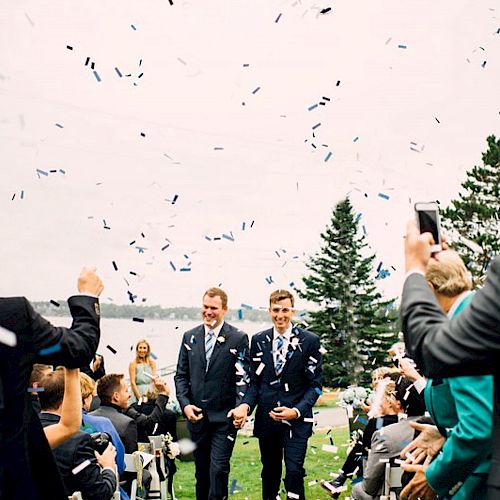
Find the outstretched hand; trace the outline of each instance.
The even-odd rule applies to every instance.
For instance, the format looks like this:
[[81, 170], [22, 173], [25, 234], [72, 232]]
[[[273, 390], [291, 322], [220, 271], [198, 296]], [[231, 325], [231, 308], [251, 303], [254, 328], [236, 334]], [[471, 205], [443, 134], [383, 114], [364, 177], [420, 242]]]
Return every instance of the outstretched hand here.
[[415, 429], [420, 432], [419, 436], [403, 449], [401, 453], [401, 458], [407, 458], [408, 453], [412, 454], [415, 458], [419, 457], [423, 454], [428, 457], [432, 458], [438, 454], [445, 442], [445, 437], [441, 435], [437, 427], [433, 425], [417, 423], [418, 422], [411, 422], [410, 425]]

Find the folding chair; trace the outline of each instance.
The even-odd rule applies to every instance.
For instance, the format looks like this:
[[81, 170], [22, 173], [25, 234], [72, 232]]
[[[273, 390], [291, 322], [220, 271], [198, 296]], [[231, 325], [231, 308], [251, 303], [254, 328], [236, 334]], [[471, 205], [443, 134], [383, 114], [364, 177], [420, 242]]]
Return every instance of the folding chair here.
[[385, 469], [384, 488], [383, 496], [382, 494], [379, 500], [396, 500], [398, 496], [395, 490], [402, 488], [402, 481], [403, 469], [400, 467], [391, 466], [388, 462]]

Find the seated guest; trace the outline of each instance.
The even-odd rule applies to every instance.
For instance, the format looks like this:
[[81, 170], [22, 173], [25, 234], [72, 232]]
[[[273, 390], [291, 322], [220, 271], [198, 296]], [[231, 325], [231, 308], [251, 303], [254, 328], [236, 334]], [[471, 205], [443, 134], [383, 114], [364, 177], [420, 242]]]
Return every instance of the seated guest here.
[[[465, 500], [475, 498], [487, 498], [487, 476], [490, 465], [492, 449], [491, 444], [492, 432], [494, 380], [492, 375], [480, 375], [449, 378], [436, 378], [428, 380], [425, 392], [426, 407], [442, 434], [447, 438], [442, 450], [429, 465], [416, 468], [417, 476], [414, 482], [409, 484], [404, 493], [411, 492], [416, 482], [423, 483], [427, 481], [430, 492], [444, 497]], [[471, 291], [472, 281], [463, 262], [455, 252], [447, 250], [440, 253], [439, 260], [431, 260], [426, 270], [425, 276], [441, 307], [450, 319], [458, 315], [468, 306], [474, 295]]]
[[152, 434], [155, 424], [159, 424], [165, 409], [168, 399], [169, 390], [167, 385], [160, 379], [155, 379], [154, 384], [157, 388], [159, 394], [153, 410], [150, 415], [145, 415], [138, 412], [132, 408], [128, 408], [128, 402], [130, 398], [130, 392], [124, 378], [123, 374], [110, 374], [104, 376], [98, 383], [97, 388], [97, 392], [101, 402], [101, 407], [89, 414], [107, 417], [112, 422], [118, 433], [124, 445], [126, 453], [132, 453], [138, 449], [138, 427], [148, 435]]
[[386, 464], [387, 460], [398, 458], [403, 448], [413, 439], [414, 429], [409, 424], [424, 415], [425, 409], [418, 391], [413, 386], [413, 382], [400, 375], [395, 382], [391, 380], [386, 382], [385, 392], [388, 397], [393, 399], [393, 403], [399, 413], [405, 413], [407, 417], [398, 422], [382, 428], [374, 433], [372, 438], [371, 447], [364, 472], [363, 481], [354, 485], [351, 495], [354, 500], [367, 500], [379, 498], [383, 487]]
[[44, 364], [34, 364], [31, 373], [29, 381], [29, 387], [28, 391], [31, 392], [32, 397], [31, 401], [33, 408], [36, 413], [40, 413], [41, 410], [38, 396], [38, 392], [36, 390], [39, 386], [39, 382], [42, 377], [48, 373], [52, 371], [52, 366]]
[[[74, 436], [52, 450], [64, 485], [65, 495], [70, 496], [76, 491], [80, 491], [85, 500], [109, 500], [113, 495], [117, 486], [117, 481], [115, 461], [115, 450], [111, 443], [101, 456], [93, 450], [91, 436], [84, 432], [78, 431]], [[48, 374], [40, 380], [40, 385], [44, 387], [44, 391], [39, 393], [41, 407], [40, 420], [44, 428], [55, 425], [60, 421], [63, 399], [63, 394], [65, 390], [64, 372], [60, 369]], [[79, 381], [77, 373], [78, 386], [79, 388]]]
[[385, 426], [398, 422], [398, 418], [397, 414], [400, 409], [399, 404], [396, 405], [394, 398], [389, 394], [385, 392], [386, 384], [381, 382], [384, 378], [396, 373], [399, 378], [399, 372], [386, 367], [381, 367], [372, 371], [372, 386], [374, 390], [370, 405], [371, 410], [375, 416], [369, 419], [366, 426], [350, 451], [342, 467], [338, 476], [334, 480], [328, 481], [322, 480], [320, 484], [328, 493], [333, 498], [338, 498], [341, 492], [336, 490], [342, 487], [349, 477], [351, 480], [356, 473], [361, 477], [363, 473], [363, 457], [365, 459], [371, 446], [371, 440], [374, 432]]
[[[177, 419], [177, 415], [172, 411], [168, 409], [165, 409], [157, 426], [149, 435], [157, 435], [169, 433], [172, 437], [173, 441], [177, 441], [176, 427]], [[149, 391], [145, 393], [139, 401], [130, 405], [129, 409], [133, 409], [145, 415], [150, 415], [156, 406], [156, 401], [158, 397], [158, 390], [153, 386]], [[148, 442], [148, 435], [142, 432], [142, 428], [138, 428], [138, 436], [139, 442]]]

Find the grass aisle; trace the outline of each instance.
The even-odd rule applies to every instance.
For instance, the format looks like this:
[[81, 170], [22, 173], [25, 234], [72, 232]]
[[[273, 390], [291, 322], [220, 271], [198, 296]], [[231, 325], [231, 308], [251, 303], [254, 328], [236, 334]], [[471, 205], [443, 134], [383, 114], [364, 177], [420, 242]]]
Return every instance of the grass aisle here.
[[[344, 461], [346, 454], [346, 444], [348, 440], [348, 427], [339, 427], [332, 429], [327, 436], [327, 430], [316, 431], [309, 441], [309, 446], [305, 466], [307, 473], [305, 480], [306, 490], [306, 499], [311, 500], [322, 500], [330, 498], [323, 490], [319, 484], [319, 479], [328, 479], [330, 472], [337, 472]], [[239, 435], [236, 442], [232, 458], [229, 484], [236, 480], [238, 489], [242, 489], [229, 496], [236, 499], [261, 500], [261, 485], [260, 476], [261, 466], [257, 439], [247, 436]], [[186, 500], [195, 499], [194, 463], [177, 461], [178, 471], [174, 479], [174, 485], [176, 496], [179, 500]], [[331, 444], [330, 437], [338, 448], [337, 454], [332, 453], [321, 450], [323, 444]], [[317, 481], [317, 484], [308, 485], [311, 481]], [[340, 497], [345, 497], [348, 492]], [[286, 498], [283, 493], [282, 498]]]

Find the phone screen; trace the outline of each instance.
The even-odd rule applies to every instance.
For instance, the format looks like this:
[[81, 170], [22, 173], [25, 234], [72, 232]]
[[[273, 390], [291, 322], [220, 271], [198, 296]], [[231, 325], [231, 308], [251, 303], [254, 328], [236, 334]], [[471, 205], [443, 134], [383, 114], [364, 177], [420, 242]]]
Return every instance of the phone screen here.
[[440, 238], [438, 228], [438, 218], [437, 211], [433, 210], [418, 210], [418, 216], [420, 231], [420, 233], [430, 232], [432, 235], [436, 244], [440, 244]]

